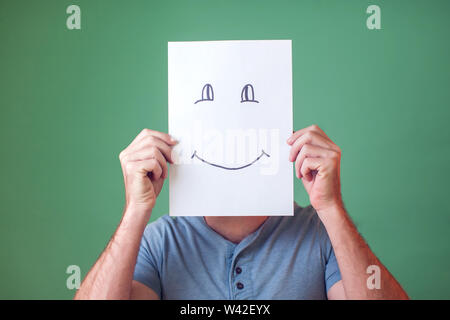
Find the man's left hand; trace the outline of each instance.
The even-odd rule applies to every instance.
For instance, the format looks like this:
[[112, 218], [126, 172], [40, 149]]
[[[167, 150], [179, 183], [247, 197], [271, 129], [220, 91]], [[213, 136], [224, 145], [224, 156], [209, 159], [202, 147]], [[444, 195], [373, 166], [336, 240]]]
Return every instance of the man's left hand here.
[[297, 131], [286, 141], [292, 147], [289, 156], [289, 161], [295, 162], [295, 170], [297, 178], [301, 179], [310, 198], [311, 204], [319, 214], [322, 212], [339, 207], [343, 208], [340, 186], [340, 167], [341, 149], [316, 125], [311, 126]]

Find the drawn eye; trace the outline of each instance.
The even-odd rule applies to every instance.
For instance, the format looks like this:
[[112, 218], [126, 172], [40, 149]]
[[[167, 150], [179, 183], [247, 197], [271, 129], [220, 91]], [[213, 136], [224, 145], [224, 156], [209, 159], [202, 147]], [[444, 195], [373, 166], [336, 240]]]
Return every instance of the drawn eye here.
[[201, 99], [196, 101], [194, 104], [205, 101], [214, 101], [214, 92], [212, 87], [210, 84], [206, 84], [203, 86]]
[[252, 85], [250, 84], [246, 84], [243, 88], [241, 94], [241, 103], [246, 102], [252, 102], [259, 103], [259, 101], [255, 100], [254, 89]]

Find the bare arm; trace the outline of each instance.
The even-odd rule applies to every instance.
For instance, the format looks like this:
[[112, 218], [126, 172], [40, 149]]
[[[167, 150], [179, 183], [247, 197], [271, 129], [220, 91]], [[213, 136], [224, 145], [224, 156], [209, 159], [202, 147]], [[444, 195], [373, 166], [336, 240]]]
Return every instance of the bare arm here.
[[[408, 299], [407, 295], [400, 285], [383, 264], [378, 259], [358, 232], [345, 210], [342, 207], [328, 210], [318, 213], [328, 232], [334, 250], [341, 274], [342, 280], [342, 285], [347, 299]], [[367, 282], [372, 273], [367, 273], [368, 266], [374, 266], [379, 269], [379, 287], [368, 286]], [[342, 296], [334, 296], [329, 294], [330, 299], [336, 298], [342, 300]]]
[[144, 129], [120, 155], [126, 193], [126, 205], [122, 219], [116, 231], [107, 246], [85, 278], [76, 294], [74, 299], [158, 299], [158, 295], [154, 291], [142, 284], [132, 279], [142, 236], [149, 219], [157, 197], [161, 190], [164, 180], [168, 173], [166, 160], [171, 162], [171, 148], [176, 142], [166, 134], [150, 130]]
[[132, 280], [141, 238], [147, 222], [146, 215], [133, 208], [128, 208], [125, 212], [121, 221], [116, 231], [105, 249], [84, 280], [80, 288], [76, 294], [74, 299], [130, 299], [132, 291]]
[[[316, 210], [327, 231], [335, 253], [342, 279], [330, 288], [328, 292], [329, 299], [407, 299], [408, 297], [406, 293], [395, 279], [377, 258], [360, 235], [344, 208], [341, 197], [340, 184], [340, 161], [341, 151], [319, 127], [312, 126], [295, 132], [288, 140], [287, 144], [292, 145], [289, 160], [295, 162], [296, 175], [302, 182], [309, 195], [311, 203]], [[367, 284], [368, 277], [367, 270], [369, 266], [379, 267], [380, 273], [380, 288], [369, 288]]]

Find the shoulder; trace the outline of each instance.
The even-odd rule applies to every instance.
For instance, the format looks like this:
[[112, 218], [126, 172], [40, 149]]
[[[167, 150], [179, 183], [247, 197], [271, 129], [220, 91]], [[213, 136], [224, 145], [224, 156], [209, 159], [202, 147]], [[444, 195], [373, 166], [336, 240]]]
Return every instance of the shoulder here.
[[304, 229], [309, 230], [313, 228], [317, 229], [323, 229], [324, 227], [314, 208], [311, 205], [304, 207], [299, 206], [295, 201], [294, 204], [294, 215], [285, 217], [284, 222], [294, 226], [296, 228]]
[[168, 215], [163, 215], [147, 225], [145, 229], [143, 237], [147, 239], [162, 241], [162, 240], [174, 237], [179, 237], [183, 235], [192, 231], [193, 227], [190, 218], [197, 218], [195, 217], [171, 217]]
[[155, 261], [159, 261], [160, 264], [170, 258], [179, 257], [183, 255], [183, 252], [190, 252], [190, 246], [195, 246], [195, 241], [193, 241], [198, 233], [196, 226], [196, 219], [199, 217], [171, 217], [168, 215], [163, 215], [147, 225], [144, 231], [141, 242], [141, 250], [144, 250], [154, 257]]
[[294, 216], [285, 216], [280, 219], [280, 222], [278, 227], [283, 233], [299, 239], [304, 242], [315, 242], [323, 246], [328, 246], [329, 238], [325, 228], [315, 210], [311, 205], [304, 207], [299, 206], [298, 204], [294, 202]]

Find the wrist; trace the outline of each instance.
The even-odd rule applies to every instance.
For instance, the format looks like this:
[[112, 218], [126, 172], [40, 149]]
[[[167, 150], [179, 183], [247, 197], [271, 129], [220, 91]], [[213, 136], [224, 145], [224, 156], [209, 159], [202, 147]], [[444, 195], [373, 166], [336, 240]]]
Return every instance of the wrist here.
[[128, 203], [125, 208], [123, 215], [122, 221], [128, 224], [136, 224], [134, 223], [140, 224], [144, 224], [144, 226], [147, 224], [150, 218], [152, 210], [152, 206], [141, 205], [137, 205], [132, 203]]
[[316, 210], [319, 217], [324, 224], [333, 223], [340, 221], [347, 215], [346, 211], [342, 202], [338, 202], [324, 208], [319, 208], [321, 209]]

